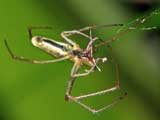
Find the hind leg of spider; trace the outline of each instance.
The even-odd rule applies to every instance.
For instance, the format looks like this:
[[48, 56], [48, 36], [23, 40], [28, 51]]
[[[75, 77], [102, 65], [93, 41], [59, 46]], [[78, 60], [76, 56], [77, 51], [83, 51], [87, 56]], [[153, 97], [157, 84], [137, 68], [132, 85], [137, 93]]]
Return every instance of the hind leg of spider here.
[[65, 100], [68, 101], [72, 101], [78, 104], [84, 108], [85, 109], [93, 113], [98, 113], [103, 111], [113, 106], [123, 99], [127, 94], [126, 93], [122, 96], [115, 100], [111, 103], [101, 108], [97, 109], [95, 109], [81, 102], [76, 98], [72, 96], [71, 95], [71, 91], [73, 87], [73, 85], [75, 81], [76, 78], [74, 77], [75, 78], [71, 78], [71, 79], [68, 83], [67, 92], [66, 90]]
[[[68, 83], [67, 89], [65, 97], [66, 102], [67, 101], [72, 101], [78, 104], [89, 111], [93, 113], [98, 113], [103, 111], [113, 106], [118, 103], [120, 102], [118, 101], [120, 101], [124, 98], [126, 98], [124, 97], [128, 94], [126, 93], [122, 96], [115, 100], [109, 104], [101, 108], [97, 109], [95, 109], [85, 104], [80, 101], [79, 101], [78, 97], [75, 97], [71, 95], [71, 91], [73, 87], [76, 77], [72, 77]], [[94, 94], [94, 95], [92, 93], [92, 96], [98, 95], [99, 94], [103, 94], [101, 93], [97, 93], [99, 92], [95, 93]], [[90, 96], [85, 96], [85, 98], [88, 97]]]
[[127, 94], [126, 92], [125, 94], [115, 100], [109, 104], [98, 109], [96, 109], [81, 102], [75, 98], [71, 96], [69, 96], [69, 100], [74, 102], [78, 104], [87, 110], [93, 113], [94, 114], [101, 112], [117, 104], [122, 100], [124, 99]]
[[32, 32], [33, 29], [52, 29], [52, 27], [46, 26], [30, 26], [29, 28], [28, 26], [29, 39], [31, 39], [33, 37]]
[[99, 91], [92, 93], [87, 94], [78, 96], [76, 97], [74, 97], [78, 100], [89, 97], [103, 94], [113, 91], [120, 89], [120, 85], [119, 76], [118, 65], [117, 64], [115, 65], [116, 71], [115, 69], [116, 75], [116, 82], [115, 80], [116, 84], [114, 86], [108, 89], [108, 88], [104, 90]]
[[[99, 109], [94, 109], [87, 105], [79, 101], [81, 99], [89, 97], [103, 94], [109, 92], [116, 90], [120, 88], [119, 85], [119, 78], [118, 67], [116, 64], [116, 85], [114, 87], [100, 91], [99, 91], [92, 93], [88, 94], [75, 97], [71, 95], [71, 92], [75, 81], [77, 77], [71, 77], [70, 82], [69, 80], [66, 92], [65, 99], [67, 101], [73, 101], [77, 103], [83, 107], [84, 108], [88, 110], [93, 113], [97, 113], [103, 111], [108, 108], [116, 104], [121, 100], [128, 94], [126, 93], [122, 96], [120, 97], [116, 100], [112, 102], [112, 103], [105, 106]], [[77, 74], [77, 72], [79, 68], [79, 66], [76, 66], [72, 69], [75, 69], [73, 73], [76, 74]]]
[[16, 56], [11, 50], [6, 40], [4, 41], [5, 43], [5, 45], [8, 51], [12, 58], [13, 59], [21, 61], [28, 62], [34, 64], [44, 64], [57, 62], [62, 61], [68, 59], [68, 56], [65, 56], [57, 59], [49, 60], [43, 60], [39, 61], [41, 60], [36, 60], [25, 58], [21, 56]]

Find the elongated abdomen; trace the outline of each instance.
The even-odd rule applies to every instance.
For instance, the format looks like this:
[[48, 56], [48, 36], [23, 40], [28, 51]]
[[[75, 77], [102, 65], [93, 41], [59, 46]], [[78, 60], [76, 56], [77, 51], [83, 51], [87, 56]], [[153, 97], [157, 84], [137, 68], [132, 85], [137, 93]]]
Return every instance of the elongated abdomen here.
[[56, 57], [61, 57], [66, 56], [71, 49], [71, 46], [67, 44], [60, 42], [58, 42], [54, 40], [43, 37], [37, 36], [36, 36], [32, 38], [32, 44], [37, 47], [52, 55]]

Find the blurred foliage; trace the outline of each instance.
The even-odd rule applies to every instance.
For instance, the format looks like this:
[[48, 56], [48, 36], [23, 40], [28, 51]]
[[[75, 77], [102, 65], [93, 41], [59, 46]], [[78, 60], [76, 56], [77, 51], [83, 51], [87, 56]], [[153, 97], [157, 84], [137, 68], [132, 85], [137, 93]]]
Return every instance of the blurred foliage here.
[[[120, 67], [121, 86], [121, 90], [110, 93], [100, 96], [90, 98], [83, 101], [95, 107], [103, 106], [127, 91], [128, 95], [127, 98], [115, 106], [97, 115], [93, 115], [75, 103], [68, 103], [64, 101], [64, 96], [67, 83], [73, 63], [66, 61], [53, 64], [39, 65], [35, 65], [12, 60], [8, 54], [4, 45], [4, 39], [7, 39], [11, 47], [16, 54], [30, 58], [37, 59], [51, 59], [52, 57], [32, 46], [28, 38], [27, 27], [30, 26], [52, 26], [54, 30], [38, 30], [33, 33], [36, 34], [46, 36], [60, 41], [64, 40], [60, 37], [60, 33], [65, 30], [78, 29], [88, 25], [93, 25], [119, 23], [127, 23], [154, 10], [160, 6], [159, 2], [155, 0], [135, 0], [130, 1], [121, 0], [119, 1], [99, 0], [35, 0], [6, 0], [0, 1], [0, 13], [1, 17], [0, 22], [0, 46], [0, 61], [1, 65], [0, 80], [0, 120], [68, 120], [72, 119], [81, 120], [85, 120], [92, 119], [97, 120], [112, 119], [133, 120], [137, 119], [144, 120], [159, 120], [160, 102], [160, 73], [159, 55], [160, 47], [160, 30], [142, 31], [137, 30], [122, 37], [111, 44], [113, 48], [113, 55]], [[103, 89], [114, 85], [114, 73], [113, 66], [110, 62], [100, 66], [104, 72], [98, 73], [98, 72], [77, 80], [72, 94], [77, 95]], [[107, 39], [113, 36], [118, 28], [108, 29], [96, 30], [95, 34], [102, 39]], [[160, 26], [160, 15], [157, 15], [148, 20], [145, 24], [145, 26]], [[110, 53], [107, 48], [103, 47], [99, 49], [99, 54], [106, 56], [110, 56]], [[76, 41], [83, 46], [85, 42], [81, 39]]]

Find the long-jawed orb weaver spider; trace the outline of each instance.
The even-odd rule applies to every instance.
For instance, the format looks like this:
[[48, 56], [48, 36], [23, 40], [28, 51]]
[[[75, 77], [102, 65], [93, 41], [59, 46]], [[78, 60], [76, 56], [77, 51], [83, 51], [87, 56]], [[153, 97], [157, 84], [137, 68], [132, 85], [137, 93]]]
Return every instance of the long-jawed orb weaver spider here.
[[[154, 15], [159, 13], [159, 11], [155, 11], [153, 12], [147, 16], [139, 18], [128, 24], [127, 25], [119, 24], [102, 25], [96, 26], [90, 26], [77, 30], [67, 31], [61, 32], [61, 36], [67, 43], [58, 42], [52, 39], [40, 36], [33, 36], [32, 34], [32, 30], [35, 29], [50, 29], [50, 27], [32, 27], [28, 28], [29, 36], [34, 46], [39, 48], [43, 50], [53, 56], [57, 57], [57, 59], [51, 60], [42, 60], [44, 61], [34, 60], [28, 59], [21, 56], [17, 56], [13, 53], [8, 45], [7, 41], [5, 39], [5, 44], [8, 51], [12, 58], [18, 60], [27, 62], [35, 64], [41, 64], [52, 63], [62, 61], [68, 59], [74, 62], [74, 64], [72, 68], [65, 96], [65, 100], [68, 101], [73, 101], [77, 103], [86, 109], [93, 113], [97, 113], [102, 111], [114, 105], [124, 98], [127, 94], [127, 93], [117, 99], [110, 104], [107, 105], [99, 109], [94, 109], [80, 101], [81, 99], [106, 93], [116, 90], [120, 89], [119, 78], [119, 73], [118, 66], [115, 62], [116, 80], [116, 85], [108, 89], [103, 90], [88, 94], [77, 96], [75, 97], [71, 95], [71, 90], [72, 92], [73, 85], [77, 77], [81, 77], [86, 76], [93, 72], [97, 69], [99, 71], [101, 70], [100, 69], [97, 65], [98, 61], [103, 63], [107, 61], [107, 57], [101, 58], [94, 58], [93, 55], [93, 49], [94, 49], [103, 45], [108, 44], [116, 40], [120, 37], [135, 29], [148, 30], [152, 29], [156, 29], [156, 27], [140, 28], [138, 28], [139, 25], [144, 23], [147, 19]], [[94, 42], [100, 38], [96, 37], [92, 37], [92, 30], [94, 29], [106, 27], [112, 27], [114, 26], [121, 26], [121, 28], [115, 36], [108, 40], [101, 40], [101, 42], [95, 45], [93, 45]], [[89, 41], [87, 46], [84, 50], [80, 48], [80, 46], [69, 38], [69, 36], [76, 34], [78, 34], [82, 36], [87, 38]], [[90, 69], [81, 73], [78, 71], [80, 67], [85, 64], [91, 67], [90, 68]], [[84, 31], [89, 31], [90, 35], [85, 34]]]

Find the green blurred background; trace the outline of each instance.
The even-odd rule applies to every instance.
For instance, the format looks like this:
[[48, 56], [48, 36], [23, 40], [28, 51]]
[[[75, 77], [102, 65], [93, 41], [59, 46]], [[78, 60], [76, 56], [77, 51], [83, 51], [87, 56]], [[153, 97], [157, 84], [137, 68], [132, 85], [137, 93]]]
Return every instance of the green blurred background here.
[[[52, 26], [54, 30], [38, 30], [34, 31], [34, 34], [41, 35], [61, 41], [64, 40], [60, 37], [60, 33], [65, 30], [78, 29], [88, 25], [93, 25], [119, 23], [128, 23], [136, 18], [152, 11], [160, 6], [159, 2], [155, 0], [118, 0], [64, 0], [0, 0], [0, 64], [1, 68], [0, 77], [0, 120], [68, 120], [72, 119], [81, 120], [102, 120], [106, 119], [111, 120], [159, 120], [160, 106], [160, 66], [159, 61], [160, 57], [159, 53], [160, 49], [160, 34], [159, 29], [148, 31], [135, 31], [124, 36], [112, 44], [113, 50], [113, 55], [120, 67], [121, 90], [110, 93], [100, 96], [94, 97], [84, 100], [84, 102], [94, 107], [100, 107], [109, 103], [125, 92], [128, 92], [128, 96], [118, 104], [101, 113], [94, 115], [78, 105], [74, 103], [69, 103], [64, 101], [64, 96], [67, 83], [73, 63], [68, 61], [51, 64], [41, 65], [36, 65], [12, 60], [9, 55], [4, 45], [4, 39], [7, 39], [13, 51], [18, 55], [24, 56], [28, 58], [43, 60], [53, 58], [40, 50], [32, 46], [30, 40], [28, 39], [27, 26]], [[95, 91], [111, 87], [115, 84], [114, 80], [115, 76], [113, 66], [110, 62], [100, 66], [103, 70], [101, 73], [97, 72], [86, 77], [78, 79], [75, 84], [73, 94], [78, 95]], [[114, 35], [117, 29], [113, 28], [108, 29], [98, 30], [95, 34], [103, 39], [107, 39]], [[160, 26], [160, 15], [153, 16], [153, 17], [146, 22], [145, 26]], [[102, 47], [97, 54], [105, 56], [110, 56], [110, 52], [105, 48]], [[82, 39], [76, 41], [84, 47], [87, 41]]]

